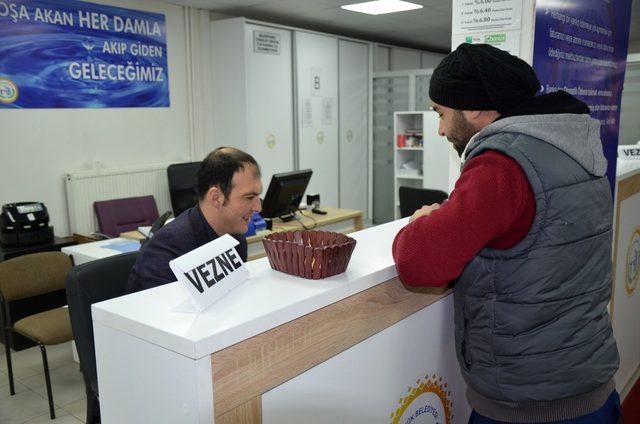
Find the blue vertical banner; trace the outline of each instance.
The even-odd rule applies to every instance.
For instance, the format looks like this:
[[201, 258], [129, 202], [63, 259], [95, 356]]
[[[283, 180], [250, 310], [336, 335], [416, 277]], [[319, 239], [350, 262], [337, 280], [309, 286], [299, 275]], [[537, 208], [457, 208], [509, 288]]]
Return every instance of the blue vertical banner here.
[[591, 110], [591, 116], [601, 121], [601, 136], [604, 152], [608, 162], [607, 174], [613, 191], [615, 186], [617, 150], [621, 99], [627, 57], [631, 8], [632, 0], [541, 0], [536, 3], [536, 15], [534, 43], [533, 66], [541, 82], [543, 94], [560, 90], [567, 91], [587, 104]]
[[0, 108], [104, 108], [127, 107], [170, 107], [168, 74], [165, 15], [72, 0], [0, 0]]

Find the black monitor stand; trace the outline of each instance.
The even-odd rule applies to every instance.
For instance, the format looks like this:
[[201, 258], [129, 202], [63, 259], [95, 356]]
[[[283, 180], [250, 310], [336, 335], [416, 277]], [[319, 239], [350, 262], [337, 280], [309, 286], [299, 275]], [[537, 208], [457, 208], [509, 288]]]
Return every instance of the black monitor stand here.
[[291, 213], [277, 217], [282, 221], [285, 222], [288, 222], [294, 220], [296, 212], [291, 212]]
[[302, 197], [301, 195], [294, 195], [296, 196], [292, 196], [289, 202], [289, 208], [291, 211], [282, 215], [279, 215], [278, 218], [283, 222], [288, 222], [294, 220]]

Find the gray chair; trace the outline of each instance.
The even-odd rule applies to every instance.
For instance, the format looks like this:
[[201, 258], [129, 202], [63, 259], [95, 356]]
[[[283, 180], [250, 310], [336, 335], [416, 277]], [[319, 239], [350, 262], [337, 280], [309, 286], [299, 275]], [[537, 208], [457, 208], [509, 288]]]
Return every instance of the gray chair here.
[[444, 191], [432, 189], [400, 186], [399, 191], [400, 213], [403, 218], [411, 215], [423, 206], [437, 203], [441, 203], [448, 198], [448, 194]]
[[92, 304], [124, 295], [130, 272], [140, 252], [130, 252], [86, 263], [75, 267], [69, 272], [66, 284], [67, 298], [73, 334], [77, 349], [85, 385], [87, 401], [87, 411], [86, 424], [100, 423], [99, 396], [91, 308]]
[[72, 333], [69, 315], [67, 308], [59, 307], [34, 314], [23, 318], [10, 325], [8, 303], [39, 296], [64, 289], [65, 279], [72, 266], [71, 258], [62, 252], [42, 252], [22, 256], [0, 263], [0, 302], [5, 335], [5, 348], [11, 396], [15, 394], [10, 344], [13, 333], [18, 333], [37, 343], [41, 351], [51, 420], [55, 418], [55, 413], [47, 355], [45, 346], [60, 344], [72, 340]]

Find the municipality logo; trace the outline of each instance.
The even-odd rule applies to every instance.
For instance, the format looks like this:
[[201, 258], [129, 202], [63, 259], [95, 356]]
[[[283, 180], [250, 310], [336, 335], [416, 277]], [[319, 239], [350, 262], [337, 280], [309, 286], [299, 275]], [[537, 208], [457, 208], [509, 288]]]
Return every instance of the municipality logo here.
[[6, 78], [0, 77], [0, 102], [7, 104], [11, 104], [11, 103], [15, 102], [18, 97], [18, 89], [16, 85], [10, 79]]
[[640, 227], [635, 229], [635, 230], [631, 238], [627, 252], [627, 255], [625, 265], [625, 280], [627, 293], [631, 295], [634, 291], [640, 279]]
[[439, 377], [434, 374], [430, 377], [428, 374], [423, 380], [416, 381], [416, 387], [409, 387], [407, 395], [399, 400], [399, 406], [395, 412], [390, 415], [392, 424], [453, 424], [451, 392], [447, 390], [448, 385], [442, 377]]

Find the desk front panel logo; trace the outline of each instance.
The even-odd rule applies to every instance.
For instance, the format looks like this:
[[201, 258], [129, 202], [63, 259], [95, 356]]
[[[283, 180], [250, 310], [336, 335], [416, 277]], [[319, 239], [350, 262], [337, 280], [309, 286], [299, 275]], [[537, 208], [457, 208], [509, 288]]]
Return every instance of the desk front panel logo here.
[[0, 102], [7, 104], [13, 103], [17, 100], [18, 96], [18, 88], [13, 81], [7, 78], [0, 77]]
[[627, 292], [630, 296], [634, 292], [640, 279], [640, 227], [635, 229], [635, 230], [631, 238], [627, 252], [625, 267], [625, 283]]
[[453, 424], [451, 395], [446, 380], [434, 374], [431, 376], [427, 375], [423, 380], [418, 380], [415, 387], [409, 387], [408, 392], [405, 397], [399, 399], [399, 406], [394, 413], [390, 416], [392, 424]]

